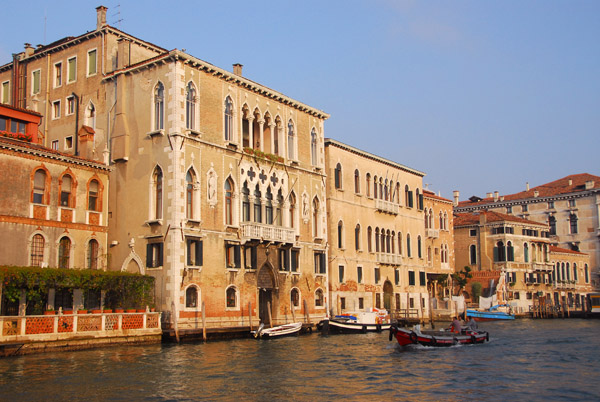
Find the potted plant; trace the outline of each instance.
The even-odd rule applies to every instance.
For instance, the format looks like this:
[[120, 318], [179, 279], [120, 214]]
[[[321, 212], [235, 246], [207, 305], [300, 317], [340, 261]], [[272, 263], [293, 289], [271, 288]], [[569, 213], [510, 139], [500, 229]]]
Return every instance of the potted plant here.
[[104, 308], [103, 313], [108, 314], [113, 312], [113, 310], [111, 309], [105, 309]]
[[78, 309], [77, 312], [77, 314], [87, 314], [88, 312], [88, 310], [86, 309]]
[[54, 315], [56, 314], [54, 309], [52, 308], [47, 308], [49, 309], [45, 310], [44, 315]]
[[102, 312], [102, 310], [100, 309], [92, 309], [91, 312], [93, 314], [101, 314]]
[[123, 313], [124, 311], [124, 309], [122, 308], [115, 308], [115, 313]]

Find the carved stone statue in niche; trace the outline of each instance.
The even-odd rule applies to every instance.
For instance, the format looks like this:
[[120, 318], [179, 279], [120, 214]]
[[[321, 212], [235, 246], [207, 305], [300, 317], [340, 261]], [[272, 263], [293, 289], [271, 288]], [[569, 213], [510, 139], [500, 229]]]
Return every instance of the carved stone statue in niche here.
[[216, 206], [217, 202], [217, 175], [214, 169], [211, 167], [207, 174], [207, 199], [210, 207]]

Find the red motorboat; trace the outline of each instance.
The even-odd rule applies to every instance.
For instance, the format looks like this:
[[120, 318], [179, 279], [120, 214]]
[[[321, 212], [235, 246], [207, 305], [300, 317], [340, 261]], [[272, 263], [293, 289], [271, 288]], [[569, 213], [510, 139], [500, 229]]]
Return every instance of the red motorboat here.
[[489, 340], [489, 333], [485, 331], [479, 331], [465, 330], [460, 333], [457, 333], [446, 330], [441, 330], [437, 331], [431, 330], [421, 331], [418, 324], [412, 330], [398, 327], [395, 325], [391, 325], [389, 338], [390, 342], [394, 336], [401, 346], [413, 344], [419, 344], [424, 346], [441, 347], [451, 346], [461, 344], [477, 344], [484, 343]]

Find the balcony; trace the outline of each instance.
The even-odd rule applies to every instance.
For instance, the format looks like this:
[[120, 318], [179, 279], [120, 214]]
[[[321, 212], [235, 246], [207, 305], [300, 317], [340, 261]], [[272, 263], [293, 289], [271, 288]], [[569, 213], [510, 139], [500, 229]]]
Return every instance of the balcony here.
[[426, 236], [429, 238], [438, 238], [439, 236], [439, 229], [426, 229]]
[[376, 199], [376, 207], [379, 211], [396, 215], [399, 213], [399, 207], [397, 204], [387, 201], [380, 199]]
[[532, 268], [536, 271], [546, 272], [550, 272], [553, 270], [553, 266], [552, 263], [545, 263], [533, 262], [532, 264]]
[[377, 263], [381, 264], [394, 265], [400, 265], [402, 261], [402, 256], [396, 254], [388, 253], [377, 252], [376, 257]]
[[249, 239], [258, 239], [262, 240], [286, 243], [295, 243], [295, 230], [292, 228], [286, 228], [277, 226], [255, 223], [250, 223], [246, 222], [241, 224], [242, 237]]

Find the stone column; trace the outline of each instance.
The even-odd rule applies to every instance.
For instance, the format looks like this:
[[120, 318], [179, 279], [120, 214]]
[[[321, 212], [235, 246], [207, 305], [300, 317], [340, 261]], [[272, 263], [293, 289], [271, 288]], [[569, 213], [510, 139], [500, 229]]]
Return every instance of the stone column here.
[[253, 148], [254, 143], [253, 142], [253, 122], [254, 118], [253, 116], [249, 116], [248, 118], [249, 130], [249, 147], [252, 148]]
[[264, 123], [265, 123], [264, 119], [260, 119], [256, 122], [259, 124], [259, 149], [264, 152]]

